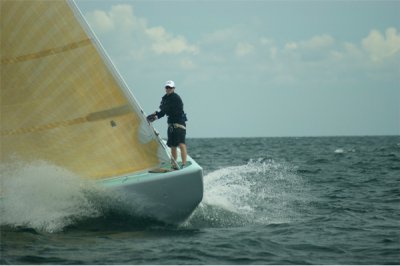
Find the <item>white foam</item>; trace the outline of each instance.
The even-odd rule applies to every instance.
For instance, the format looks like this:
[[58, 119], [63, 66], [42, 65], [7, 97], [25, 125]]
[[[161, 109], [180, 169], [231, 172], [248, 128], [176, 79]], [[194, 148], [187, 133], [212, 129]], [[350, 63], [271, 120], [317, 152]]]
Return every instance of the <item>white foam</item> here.
[[337, 148], [334, 152], [334, 153], [339, 154], [352, 153], [356, 152], [356, 149], [354, 148], [350, 148], [346, 149], [342, 148]]
[[337, 149], [333, 152], [339, 154], [345, 153], [344, 149], [340, 148]]
[[215, 171], [209, 174], [204, 177], [204, 196], [202, 204], [197, 212], [203, 212], [204, 217], [211, 215], [205, 213], [208, 206], [214, 206], [219, 208], [223, 211], [228, 211], [237, 214], [245, 220], [251, 223], [283, 223], [288, 222], [296, 216], [298, 216], [298, 203], [308, 197], [303, 194], [304, 186], [302, 178], [295, 174], [294, 168], [284, 163], [278, 163], [274, 161], [251, 160], [246, 165], [234, 166], [223, 168]]
[[24, 165], [17, 163], [5, 165], [1, 165], [2, 197], [0, 201], [1, 203], [1, 225], [22, 226], [29, 227], [37, 230], [51, 232], [59, 231], [76, 220], [88, 217], [94, 217], [99, 215], [99, 211], [95, 207], [88, 198], [86, 192], [89, 190], [95, 190], [94, 185], [87, 182], [66, 170], [42, 161], [37, 161], [28, 165]]

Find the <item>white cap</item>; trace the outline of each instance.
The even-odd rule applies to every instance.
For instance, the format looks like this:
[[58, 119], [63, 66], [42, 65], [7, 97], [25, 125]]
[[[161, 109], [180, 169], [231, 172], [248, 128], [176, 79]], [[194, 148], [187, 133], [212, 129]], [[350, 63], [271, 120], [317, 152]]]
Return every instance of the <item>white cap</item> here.
[[174, 81], [170, 80], [168, 80], [167, 82], [166, 80], [165, 87], [169, 86], [167, 87], [175, 87], [175, 85]]

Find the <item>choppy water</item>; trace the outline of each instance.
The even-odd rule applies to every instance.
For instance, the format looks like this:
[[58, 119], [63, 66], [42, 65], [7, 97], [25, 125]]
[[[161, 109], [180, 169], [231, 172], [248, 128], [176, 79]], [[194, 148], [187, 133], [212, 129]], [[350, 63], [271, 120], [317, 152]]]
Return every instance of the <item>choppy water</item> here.
[[192, 139], [188, 141], [189, 152], [204, 168], [205, 195], [203, 201], [186, 223], [179, 226], [172, 226], [134, 215], [130, 211], [86, 183], [76, 186], [77, 179], [67, 172], [42, 163], [28, 167], [21, 167], [12, 173], [2, 171], [2, 188], [15, 189], [16, 193], [1, 206], [1, 264], [400, 264], [400, 136], [387, 137], [264, 138], [208, 139]]

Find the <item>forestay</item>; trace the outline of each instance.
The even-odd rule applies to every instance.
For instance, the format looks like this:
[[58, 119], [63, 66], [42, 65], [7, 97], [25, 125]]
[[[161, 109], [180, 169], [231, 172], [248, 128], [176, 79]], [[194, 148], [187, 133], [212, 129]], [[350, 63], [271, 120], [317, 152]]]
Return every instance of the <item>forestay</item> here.
[[161, 142], [145, 119], [137, 102], [103, 51], [73, 3], [62, 1], [0, 1], [1, 38], [1, 160], [4, 164], [11, 160], [17, 160], [27, 163], [42, 160], [62, 167], [80, 176], [92, 179], [102, 179], [142, 171], [159, 166], [170, 159]]

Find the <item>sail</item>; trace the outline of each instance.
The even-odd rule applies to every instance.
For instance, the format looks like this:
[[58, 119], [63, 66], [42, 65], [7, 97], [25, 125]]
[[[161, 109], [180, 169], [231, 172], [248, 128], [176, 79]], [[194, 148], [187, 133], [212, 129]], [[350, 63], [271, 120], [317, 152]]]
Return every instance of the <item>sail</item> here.
[[145, 119], [137, 102], [101, 48], [98, 42], [85, 23], [73, 3], [65, 1], [26, 1], [0, 0], [1, 35], [1, 63], [0, 74], [1, 92], [0, 97], [1, 115], [0, 119], [1, 147], [1, 158], [2, 164], [15, 159], [29, 164], [39, 159], [64, 168], [82, 177], [93, 179], [102, 179], [145, 170], [159, 166], [169, 158], [161, 142]]

